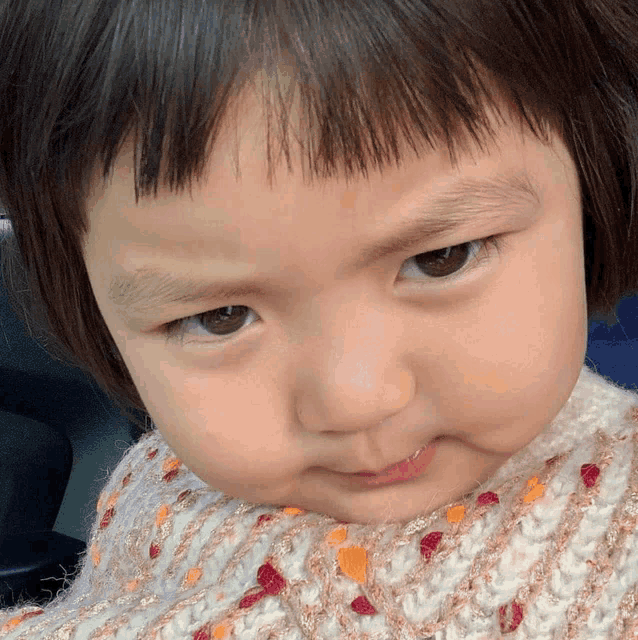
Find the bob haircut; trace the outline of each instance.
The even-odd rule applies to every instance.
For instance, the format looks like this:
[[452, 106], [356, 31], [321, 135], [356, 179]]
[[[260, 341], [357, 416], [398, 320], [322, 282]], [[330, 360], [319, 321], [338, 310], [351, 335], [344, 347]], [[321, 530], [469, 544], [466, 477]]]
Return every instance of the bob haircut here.
[[[298, 142], [305, 155], [304, 178], [326, 180], [341, 174], [348, 180], [401, 162], [400, 141], [417, 152], [447, 148], [454, 167], [458, 151], [471, 138], [482, 151], [495, 134], [485, 116], [488, 105], [499, 115], [499, 104], [546, 144], [551, 133], [561, 136], [577, 166], [582, 198], [588, 318], [602, 314], [608, 322], [621, 298], [638, 291], [638, 226], [635, 219], [638, 179], [638, 13], [636, 0], [203, 0], [13, 0], [0, 6], [0, 102], [2, 106], [0, 196], [13, 228], [2, 251], [2, 272], [14, 310], [50, 354], [91, 374], [108, 396], [145, 431], [146, 409], [97, 306], [84, 263], [83, 242], [88, 229], [87, 200], [98, 179], [107, 182], [124, 142], [135, 139], [135, 199], [157, 196], [158, 185], [179, 193], [201, 179], [224, 119], [241, 114], [242, 92], [255, 87], [255, 77], [286, 78], [299, 89], [305, 121]], [[269, 181], [283, 151], [291, 172], [286, 94], [277, 80], [263, 93]]]

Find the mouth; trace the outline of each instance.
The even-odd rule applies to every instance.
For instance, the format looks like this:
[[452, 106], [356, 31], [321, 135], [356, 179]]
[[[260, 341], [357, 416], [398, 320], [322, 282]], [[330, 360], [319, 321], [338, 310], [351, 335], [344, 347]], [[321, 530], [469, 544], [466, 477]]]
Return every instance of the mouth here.
[[436, 439], [428, 445], [423, 447], [406, 459], [390, 466], [379, 472], [364, 471], [350, 474], [344, 474], [354, 482], [362, 486], [375, 486], [393, 483], [404, 482], [420, 476], [429, 466], [436, 452]]
[[408, 463], [412, 462], [427, 448], [424, 446], [418, 450], [413, 454], [407, 458], [397, 463], [390, 465], [384, 469], [378, 472], [371, 471], [367, 470], [351, 474], [360, 477], [377, 477], [382, 475], [386, 475], [395, 471], [404, 466]]

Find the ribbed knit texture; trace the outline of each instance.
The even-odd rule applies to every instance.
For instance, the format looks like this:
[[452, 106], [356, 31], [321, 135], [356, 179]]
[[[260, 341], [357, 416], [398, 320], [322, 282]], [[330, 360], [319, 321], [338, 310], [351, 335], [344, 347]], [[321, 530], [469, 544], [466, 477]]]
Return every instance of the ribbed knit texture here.
[[523, 450], [516, 454], [483, 486], [455, 502], [405, 524], [363, 525], [342, 523], [319, 513], [247, 503], [211, 489], [179, 461], [157, 431], [146, 435], [126, 453], [102, 491], [82, 570], [68, 589], [45, 608], [30, 606], [0, 610], [0, 638], [80, 640], [116, 639], [253, 640], [416, 640], [575, 639], [638, 639], [638, 393], [625, 391], [584, 367], [572, 395], [552, 424]]

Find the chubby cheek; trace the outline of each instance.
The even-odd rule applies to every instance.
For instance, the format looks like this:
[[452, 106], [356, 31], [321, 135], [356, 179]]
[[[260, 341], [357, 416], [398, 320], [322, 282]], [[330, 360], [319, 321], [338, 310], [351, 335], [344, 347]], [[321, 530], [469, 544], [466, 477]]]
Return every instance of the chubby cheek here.
[[469, 373], [464, 374], [464, 385], [486, 393], [493, 393], [499, 395], [503, 395], [510, 391], [510, 386], [504, 376], [495, 369], [486, 369], [486, 370]]
[[276, 492], [278, 485], [289, 481], [293, 471], [293, 458], [286, 455], [292, 450], [283, 421], [270, 414], [272, 410], [272, 392], [250, 376], [216, 375], [214, 371], [189, 370], [163, 362], [159, 365], [160, 375], [137, 376], [138, 389], [160, 432], [176, 454], [192, 472], [216, 488], [237, 494], [237, 486], [261, 488], [270, 487], [270, 492]]
[[[481, 322], [475, 324], [462, 340], [447, 343], [446, 366], [438, 369], [437, 384], [439, 408], [445, 417], [442, 421], [458, 431], [459, 437], [466, 437], [476, 446], [504, 453], [514, 453], [531, 442], [556, 416], [569, 398], [577, 381], [584, 362], [587, 334], [586, 304], [584, 285], [577, 280], [570, 282], [537, 271], [527, 270], [533, 274], [526, 282], [511, 282], [486, 299], [480, 311]], [[506, 291], [522, 290], [526, 295], [509, 296], [510, 304], [505, 304]], [[467, 326], [468, 318], [459, 319], [457, 326]], [[527, 272], [520, 268], [519, 274]]]

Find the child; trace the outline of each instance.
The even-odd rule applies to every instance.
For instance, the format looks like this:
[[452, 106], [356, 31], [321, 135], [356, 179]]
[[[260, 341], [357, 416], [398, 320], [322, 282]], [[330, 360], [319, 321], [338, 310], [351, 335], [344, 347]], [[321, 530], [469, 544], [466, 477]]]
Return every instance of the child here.
[[93, 375], [124, 408], [147, 411], [155, 426], [126, 453], [100, 495], [86, 556], [69, 589], [45, 607], [29, 602], [0, 612], [0, 638], [246, 639], [622, 639], [638, 637], [638, 397], [584, 367], [588, 321], [638, 290], [638, 226], [632, 218], [638, 198], [638, 12], [634, 0], [414, 0], [231, 2], [220, 0], [20, 0], [0, 9], [0, 97], [3, 109], [0, 197], [13, 224], [15, 251], [4, 266], [17, 308], [29, 326], [47, 325], [52, 352], [64, 354]]

